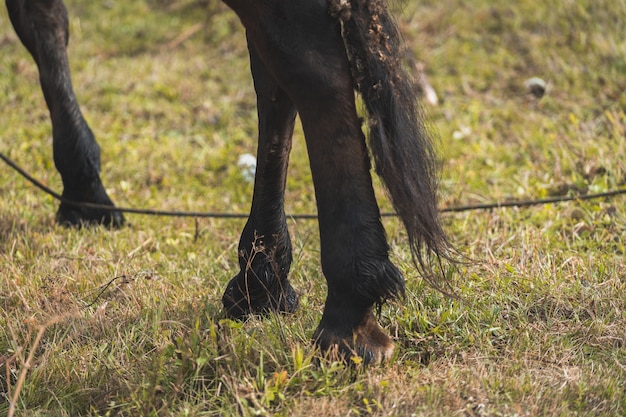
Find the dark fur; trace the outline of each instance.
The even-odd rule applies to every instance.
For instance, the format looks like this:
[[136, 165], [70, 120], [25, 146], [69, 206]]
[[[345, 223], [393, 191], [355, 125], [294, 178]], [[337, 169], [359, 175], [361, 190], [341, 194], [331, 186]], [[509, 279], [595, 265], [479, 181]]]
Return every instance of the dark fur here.
[[419, 93], [417, 84], [405, 71], [400, 60], [400, 37], [397, 27], [388, 14], [383, 0], [351, 0], [349, 13], [341, 9], [345, 39], [355, 83], [355, 89], [361, 93], [369, 115], [370, 145], [375, 161], [376, 172], [382, 179], [392, 200], [395, 209], [405, 225], [414, 259], [424, 278], [436, 287], [441, 288], [430, 266], [429, 254], [449, 259], [451, 247], [440, 224], [437, 206], [438, 166], [431, 139], [423, 122], [424, 118], [418, 99]]
[[[55, 166], [61, 175], [64, 187], [62, 196], [70, 200], [109, 205], [113, 205], [100, 179], [100, 150], [91, 130], [82, 115], [72, 87], [66, 50], [69, 37], [67, 12], [62, 2], [53, 0], [6, 0], [9, 15], [17, 34], [33, 57], [38, 66], [41, 86], [50, 114], [53, 133], [53, 146]], [[78, 225], [88, 223], [102, 223], [116, 227], [124, 224], [123, 216], [118, 212], [84, 209], [80, 209], [61, 204], [57, 213], [57, 219], [60, 223], [68, 225]]]
[[[420, 113], [416, 87], [399, 62], [399, 35], [381, 0], [223, 0], [237, 13], [246, 29], [259, 116], [257, 167], [251, 213], [240, 239], [238, 252], [240, 271], [228, 284], [222, 300], [228, 314], [236, 318], [267, 311], [294, 312], [299, 300], [287, 277], [293, 256], [283, 206], [288, 162], [296, 114], [300, 115], [305, 134], [318, 206], [322, 269], [329, 286], [323, 317], [313, 337], [323, 349], [338, 349], [342, 355], [359, 354], [369, 361], [390, 355], [392, 342], [375, 321], [373, 305], [404, 294], [404, 277], [388, 258], [389, 249], [372, 186], [369, 151], [373, 155], [376, 167], [407, 230], [416, 265], [427, 280], [436, 285], [430, 267], [431, 256], [448, 258], [449, 245], [438, 219], [436, 203], [436, 159]], [[66, 53], [68, 38], [67, 14], [61, 0], [6, 0], [11, 20], [19, 36], [39, 67], [41, 84], [52, 119], [55, 163], [62, 177], [65, 197], [73, 200], [113, 205], [99, 179], [101, 152], [79, 109], [72, 87]], [[75, 209], [61, 204], [57, 218], [64, 224], [102, 223], [118, 227], [125, 221], [120, 213]], [[369, 115], [370, 140], [368, 149], [355, 105], [354, 88], [362, 95]]]

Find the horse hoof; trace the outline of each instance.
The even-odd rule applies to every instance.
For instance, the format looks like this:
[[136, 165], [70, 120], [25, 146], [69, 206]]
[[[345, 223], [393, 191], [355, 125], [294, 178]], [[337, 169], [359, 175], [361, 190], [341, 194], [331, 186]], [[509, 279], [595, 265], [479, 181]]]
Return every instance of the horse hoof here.
[[115, 211], [98, 210], [79, 208], [61, 203], [58, 212], [57, 210], [56, 219], [57, 223], [67, 227], [82, 227], [96, 225], [101, 225], [112, 228], [120, 228], [125, 224], [125, 220], [121, 212]]
[[256, 314], [265, 314], [271, 312], [287, 313], [290, 314], [296, 312], [299, 304], [299, 297], [287, 279], [273, 286], [260, 284], [255, 277], [254, 283], [242, 278], [242, 273], [230, 280], [222, 298], [222, 301], [228, 316], [234, 319], [244, 319], [246, 316]]
[[[113, 210], [106, 210], [75, 206], [61, 203], [56, 215], [56, 221], [63, 226], [72, 227], [79, 227], [95, 225], [101, 225], [112, 228], [120, 228], [125, 224], [125, 220], [121, 212]], [[82, 196], [77, 198], [63, 194], [63, 197], [77, 202], [81, 202], [99, 204], [114, 207], [113, 203], [102, 186], [94, 195]]]
[[327, 357], [334, 360], [340, 360], [353, 365], [361, 364], [366, 365], [381, 364], [391, 359], [394, 351], [394, 346], [391, 339], [378, 324], [373, 313], [370, 308], [360, 323], [355, 327], [351, 329], [343, 323], [339, 322], [327, 323], [323, 319], [313, 335], [314, 342]]

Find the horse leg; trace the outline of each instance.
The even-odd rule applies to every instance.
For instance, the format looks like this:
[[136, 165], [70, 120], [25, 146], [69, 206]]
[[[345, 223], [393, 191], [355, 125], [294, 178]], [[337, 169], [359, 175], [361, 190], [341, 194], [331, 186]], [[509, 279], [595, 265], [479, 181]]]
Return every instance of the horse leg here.
[[404, 277], [388, 258], [389, 249], [371, 181], [369, 157], [356, 108], [351, 74], [338, 22], [330, 17], [325, 0], [262, 1], [227, 0], [239, 15], [259, 56], [279, 85], [295, 103], [304, 128], [317, 202], [321, 243], [321, 264], [329, 288], [322, 319], [314, 335], [316, 343], [323, 349], [337, 349], [342, 356], [360, 355], [366, 362], [387, 358], [394, 348], [391, 340], [379, 326], [373, 312], [374, 305], [404, 292]]
[[[69, 200], [114, 206], [100, 179], [100, 150], [92, 132], [81, 112], [72, 87], [66, 49], [69, 37], [68, 20], [66, 8], [61, 0], [5, 0], [11, 21], [20, 39], [32, 56], [38, 66], [41, 86], [50, 114], [52, 123], [54, 163], [63, 180], [63, 197]], [[57, 221], [64, 225], [101, 224], [112, 226], [121, 226], [125, 220], [120, 212], [70, 206], [61, 202], [57, 215]]]
[[393, 353], [393, 343], [377, 323], [373, 310], [373, 306], [404, 292], [404, 279], [401, 273], [388, 259], [389, 249], [371, 181], [369, 157], [354, 104], [349, 73], [342, 69], [340, 73], [346, 84], [332, 96], [319, 97], [316, 103], [304, 104], [299, 108], [306, 138], [317, 201], [321, 244], [321, 257], [322, 269], [327, 281], [328, 291], [322, 319], [313, 337], [322, 349], [338, 349], [340, 355], [348, 357], [356, 355], [362, 357], [366, 363], [388, 358]]
[[259, 132], [257, 156], [257, 166], [252, 204], [249, 218], [242, 233], [239, 244], [239, 258], [240, 272], [229, 283], [223, 297], [223, 303], [230, 317], [240, 318], [248, 314], [269, 311], [295, 312], [298, 304], [298, 298], [287, 278], [292, 259], [292, 249], [284, 209], [284, 195], [288, 162], [296, 113], [295, 106], [269, 74], [253, 47], [249, 44], [251, 68], [257, 97]]

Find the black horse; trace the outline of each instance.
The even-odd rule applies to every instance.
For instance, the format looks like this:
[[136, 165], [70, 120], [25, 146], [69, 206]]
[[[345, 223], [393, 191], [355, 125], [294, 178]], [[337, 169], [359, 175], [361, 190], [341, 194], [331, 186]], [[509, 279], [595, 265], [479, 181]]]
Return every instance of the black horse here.
[[[450, 246], [439, 222], [436, 204], [437, 168], [431, 142], [423, 126], [415, 83], [402, 67], [399, 58], [399, 35], [383, 0], [223, 0], [237, 14], [246, 29], [252, 76], [257, 96], [259, 127], [257, 167], [251, 211], [238, 245], [240, 272], [230, 281], [222, 298], [226, 311], [234, 318], [267, 311], [295, 312], [299, 299], [287, 278], [293, 254], [283, 206], [288, 161], [296, 114], [300, 115], [306, 139], [317, 202], [321, 243], [321, 264], [329, 289], [322, 318], [313, 338], [322, 349], [337, 349], [343, 355], [358, 355], [369, 361], [388, 357], [394, 348], [391, 340], [378, 325], [372, 307], [404, 294], [404, 277], [388, 258], [389, 248], [372, 186], [369, 151], [373, 156], [375, 166], [406, 229], [417, 269], [433, 284], [432, 260], [449, 258]], [[54, 162], [63, 180], [63, 196], [71, 201], [113, 205], [100, 179], [100, 148], [82, 115], [71, 85], [66, 48], [68, 41], [68, 15], [62, 0], [6, 0], [10, 18], [18, 35], [38, 65], [41, 85], [52, 121]], [[61, 202], [56, 219], [64, 225], [101, 224], [117, 227], [125, 223], [121, 212], [82, 208]], [[369, 152], [355, 104], [355, 91], [361, 94], [368, 114]]]

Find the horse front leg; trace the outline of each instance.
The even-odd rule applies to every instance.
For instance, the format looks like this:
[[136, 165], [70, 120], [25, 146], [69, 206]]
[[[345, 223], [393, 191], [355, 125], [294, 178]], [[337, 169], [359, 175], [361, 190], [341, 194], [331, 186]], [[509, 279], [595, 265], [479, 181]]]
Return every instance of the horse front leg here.
[[[69, 37], [68, 20], [66, 8], [61, 0], [5, 0], [11, 21], [19, 37], [34, 59], [38, 67], [42, 90], [49, 110], [52, 123], [54, 163], [63, 180], [63, 196], [69, 200], [114, 206], [100, 179], [100, 149], [89, 126], [83, 117], [72, 87], [66, 49]], [[117, 227], [123, 225], [124, 219], [120, 212], [76, 207], [61, 203], [57, 215], [57, 221], [65, 225], [100, 224]]]
[[298, 298], [288, 279], [288, 275], [292, 259], [292, 248], [287, 226], [284, 208], [284, 197], [287, 169], [296, 114], [294, 105], [284, 92], [276, 83], [259, 58], [254, 48], [249, 45], [251, 66], [257, 98], [259, 131], [257, 158], [257, 166], [252, 204], [249, 218], [240, 238], [238, 251], [240, 271], [229, 283], [223, 297], [223, 303], [230, 317], [241, 318], [246, 315], [271, 311], [294, 312], [298, 305]]

